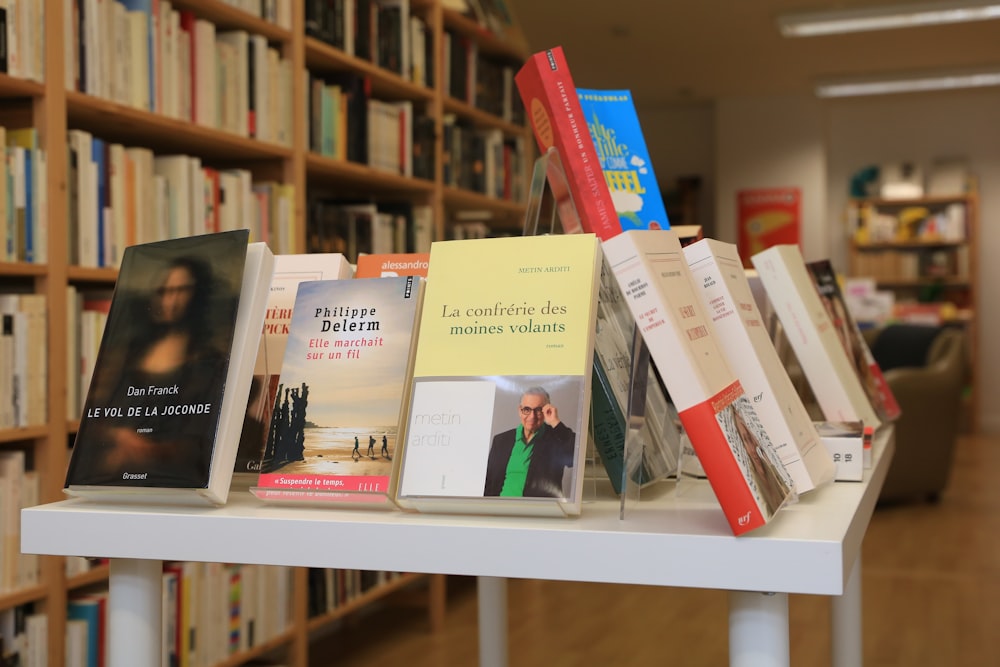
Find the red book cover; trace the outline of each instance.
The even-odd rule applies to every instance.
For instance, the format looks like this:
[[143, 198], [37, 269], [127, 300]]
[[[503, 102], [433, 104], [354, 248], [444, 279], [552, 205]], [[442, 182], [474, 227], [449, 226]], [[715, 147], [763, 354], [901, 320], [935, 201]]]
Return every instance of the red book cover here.
[[[602, 241], [612, 238], [622, 231], [579, 100], [570, 72], [561, 47], [556, 47], [533, 55], [516, 75], [515, 80], [540, 150], [544, 152], [553, 146], [557, 149], [567, 177], [569, 192], [563, 192], [558, 179], [549, 179], [559, 209], [571, 201], [579, 215], [583, 231], [596, 234]], [[562, 214], [564, 225], [569, 218]]]

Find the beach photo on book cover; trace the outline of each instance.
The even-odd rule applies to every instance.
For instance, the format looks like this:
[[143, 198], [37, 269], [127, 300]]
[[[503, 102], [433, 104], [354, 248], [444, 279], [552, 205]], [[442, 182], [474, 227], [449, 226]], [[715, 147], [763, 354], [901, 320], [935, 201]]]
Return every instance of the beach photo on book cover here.
[[584, 380], [581, 376], [547, 376], [491, 376], [440, 378], [418, 378], [414, 383], [413, 399], [406, 437], [407, 449], [403, 478], [403, 494], [466, 497], [574, 498], [582, 420]]

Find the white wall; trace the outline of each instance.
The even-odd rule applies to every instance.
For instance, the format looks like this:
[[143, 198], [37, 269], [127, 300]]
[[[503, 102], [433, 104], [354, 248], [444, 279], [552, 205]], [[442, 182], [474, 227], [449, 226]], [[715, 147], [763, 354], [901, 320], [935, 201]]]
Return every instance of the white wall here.
[[935, 157], [966, 156], [980, 181], [981, 196], [978, 271], [980, 290], [977, 322], [980, 389], [980, 426], [986, 432], [1000, 432], [1000, 348], [988, 343], [1000, 336], [1000, 310], [987, 287], [1000, 284], [1000, 262], [991, 261], [990, 249], [1000, 247], [1000, 133], [996, 129], [996, 119], [1000, 117], [1000, 92], [993, 90], [946, 94], [892, 96], [831, 102], [805, 97], [729, 99], [718, 102], [715, 112], [715, 165], [717, 237], [732, 242], [736, 240], [735, 197], [740, 188], [794, 186], [802, 188], [803, 250], [807, 260], [829, 257], [840, 270], [846, 270], [844, 216], [850, 176], [858, 169], [869, 164], [910, 158], [928, 167]]

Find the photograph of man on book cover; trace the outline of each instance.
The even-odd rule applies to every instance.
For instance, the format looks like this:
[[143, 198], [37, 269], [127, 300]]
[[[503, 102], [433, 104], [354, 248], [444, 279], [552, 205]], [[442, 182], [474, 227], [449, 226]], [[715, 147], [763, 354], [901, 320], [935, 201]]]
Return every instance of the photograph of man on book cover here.
[[573, 377], [509, 378], [498, 387], [493, 423], [503, 430], [494, 434], [489, 452], [483, 496], [512, 497], [542, 497], [571, 498], [578, 441], [578, 397], [583, 393], [582, 379]]

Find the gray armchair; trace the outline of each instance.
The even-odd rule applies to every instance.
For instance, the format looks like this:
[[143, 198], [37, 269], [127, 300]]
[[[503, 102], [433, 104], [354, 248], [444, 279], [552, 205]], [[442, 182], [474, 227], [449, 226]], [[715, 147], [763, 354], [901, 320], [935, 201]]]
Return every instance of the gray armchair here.
[[898, 324], [866, 332], [871, 350], [903, 412], [895, 424], [895, 454], [880, 496], [880, 503], [920, 499], [936, 501], [946, 486], [952, 464], [954, 450], [960, 428], [963, 394], [967, 377], [968, 361], [964, 331], [956, 328]]

